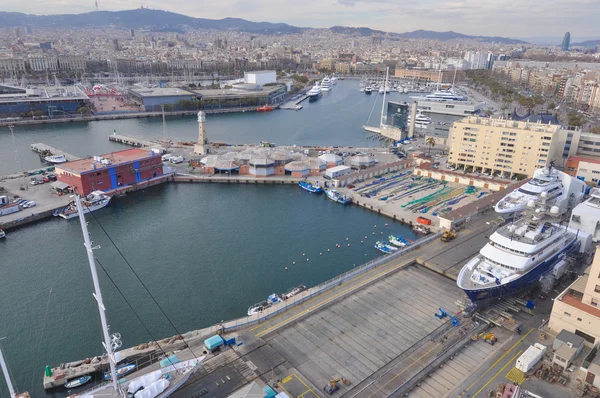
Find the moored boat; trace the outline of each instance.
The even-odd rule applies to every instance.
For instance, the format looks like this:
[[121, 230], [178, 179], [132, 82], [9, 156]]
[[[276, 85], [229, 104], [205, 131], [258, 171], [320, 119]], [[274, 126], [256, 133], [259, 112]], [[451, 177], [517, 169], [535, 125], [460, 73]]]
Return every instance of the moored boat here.
[[366, 86], [364, 89], [364, 93], [367, 94], [371, 94], [373, 90], [373, 87], [369, 86]]
[[6, 237], [6, 233], [0, 228], [0, 239], [1, 239]]
[[43, 158], [46, 162], [54, 164], [58, 164], [67, 162], [67, 160], [65, 156], [63, 155], [51, 155]]
[[318, 82], [308, 91], [307, 96], [308, 96], [310, 101], [314, 101], [321, 97], [322, 93], [322, 90]]
[[304, 285], [300, 285], [298, 286], [293, 288], [289, 290], [280, 297], [284, 300], [285, 300], [289, 299], [297, 295], [306, 290], [308, 288]]
[[341, 204], [346, 205], [351, 203], [351, 198], [348, 197], [335, 190], [326, 190], [325, 192], [328, 198], [333, 201]]
[[[118, 378], [120, 378], [132, 372], [136, 369], [136, 365], [134, 364], [126, 364], [116, 368], [116, 373]], [[109, 372], [105, 372], [104, 375], [104, 380], [106, 381], [111, 380], [111, 375]]]
[[[102, 191], [94, 191], [82, 199], [83, 206], [83, 210], [84, 214], [101, 209], [108, 205], [112, 197], [107, 195]], [[68, 219], [78, 217], [78, 213], [75, 204], [72, 202], [64, 208], [58, 210], [54, 212], [54, 216], [59, 216], [63, 218]]]
[[280, 296], [275, 293], [272, 293], [272, 294], [268, 296], [267, 301], [271, 304], [276, 304], [282, 302]]
[[272, 111], [276, 108], [270, 106], [266, 104], [261, 107], [257, 107], [256, 110], [258, 112], [267, 112]]
[[303, 181], [302, 181], [297, 184], [301, 187], [301, 188], [309, 192], [314, 193], [321, 193], [323, 192], [323, 188], [317, 182]]
[[262, 301], [262, 302], [255, 304], [248, 309], [247, 314], [249, 316], [256, 314], [257, 314], [270, 307], [272, 304], [267, 301]]
[[375, 243], [374, 247], [378, 250], [384, 253], [388, 254], [392, 253], [392, 251], [389, 246], [380, 241], [379, 241]]
[[411, 242], [401, 236], [397, 236], [391, 235], [388, 238], [390, 243], [396, 246], [400, 247], [404, 247], [410, 245]]
[[78, 387], [83, 385], [90, 381], [93, 378], [89, 375], [85, 375], [75, 379], [73, 379], [69, 381], [65, 384], [65, 388], [69, 389]]
[[419, 234], [423, 235], [427, 235], [431, 233], [431, 230], [423, 225], [419, 224], [413, 226], [413, 231]]

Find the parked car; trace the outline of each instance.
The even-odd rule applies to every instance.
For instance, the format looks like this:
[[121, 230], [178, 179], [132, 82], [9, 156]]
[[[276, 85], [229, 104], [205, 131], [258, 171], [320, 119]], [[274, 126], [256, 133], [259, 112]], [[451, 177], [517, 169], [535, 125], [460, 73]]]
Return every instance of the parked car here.
[[36, 186], [34, 185], [39, 185], [44, 184], [44, 181], [42, 180], [36, 179], [32, 179], [30, 182], [30, 184]]
[[36, 202], [34, 201], [29, 201], [22, 204], [23, 209], [24, 208], [30, 208], [36, 206]]

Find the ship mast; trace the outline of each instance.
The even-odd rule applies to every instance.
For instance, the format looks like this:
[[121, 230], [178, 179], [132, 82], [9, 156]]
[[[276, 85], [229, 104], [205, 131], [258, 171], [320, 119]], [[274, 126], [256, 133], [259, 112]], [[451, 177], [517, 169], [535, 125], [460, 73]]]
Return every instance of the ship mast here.
[[106, 310], [104, 306], [93, 252], [92, 242], [90, 241], [89, 234], [83, 211], [83, 206], [80, 198], [76, 193], [75, 197], [75, 201], [77, 208], [81, 227], [84, 239], [84, 243], [86, 250], [93, 281], [95, 293], [93, 295], [97, 302], [99, 311], [104, 340], [103, 345], [108, 355], [111, 375], [111, 379], [115, 392], [119, 393], [117, 375], [115, 366], [117, 362], [114, 356], [113, 348], [108, 326], [105, 312]]
[[[9, 391], [9, 394], [11, 398], [15, 398], [16, 394], [13, 386], [11, 381], [7, 366], [5, 361], [4, 358], [1, 347], [0, 348], [0, 366], [5, 377], [6, 383], [8, 387]], [[5, 337], [4, 337], [0, 339], [1, 340], [7, 338]]]
[[384, 116], [384, 112], [385, 104], [386, 94], [388, 83], [388, 79], [389, 67], [386, 67], [386, 75], [384, 85], [384, 91], [382, 107], [381, 111], [380, 128], [383, 128], [384, 122], [383, 124]]

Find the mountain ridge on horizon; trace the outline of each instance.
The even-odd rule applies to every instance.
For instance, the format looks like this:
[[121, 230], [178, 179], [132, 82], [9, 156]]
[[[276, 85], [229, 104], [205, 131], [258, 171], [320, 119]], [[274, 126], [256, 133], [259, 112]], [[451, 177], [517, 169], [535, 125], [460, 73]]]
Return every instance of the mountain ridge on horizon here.
[[[147, 28], [159, 31], [180, 31], [184, 28], [223, 30], [235, 30], [248, 33], [267, 34], [293, 34], [318, 28], [298, 27], [284, 23], [256, 22], [231, 17], [220, 19], [197, 18], [167, 11], [144, 8], [120, 11], [95, 11], [79, 14], [64, 14], [38, 15], [13, 12], [0, 11], [0, 27], [38, 26], [49, 27], [56, 26], [73, 27], [99, 27], [112, 25], [124, 28]], [[496, 37], [467, 35], [451, 31], [439, 32], [420, 29], [412, 32], [399, 33], [387, 32], [366, 27], [356, 27], [332, 26], [329, 30], [336, 33], [365, 36], [377, 34], [398, 38], [427, 39], [444, 41], [456, 39], [473, 39], [486, 42], [498, 42], [506, 44], [527, 44], [525, 41], [503, 37]]]

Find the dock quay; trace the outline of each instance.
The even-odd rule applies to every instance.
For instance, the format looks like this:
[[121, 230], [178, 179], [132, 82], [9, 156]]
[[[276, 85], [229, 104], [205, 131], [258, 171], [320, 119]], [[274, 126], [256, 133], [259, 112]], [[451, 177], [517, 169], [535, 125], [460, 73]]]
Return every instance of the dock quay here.
[[[419, 382], [424, 372], [430, 374], [448, 371], [456, 382], [482, 364], [488, 354], [501, 349], [479, 342], [470, 342], [470, 336], [484, 326], [462, 317], [460, 327], [452, 327], [448, 320], [439, 320], [433, 316], [439, 306], [448, 306], [462, 296], [462, 292], [451, 279], [419, 265], [416, 260], [432, 251], [442, 251], [461, 246], [459, 239], [444, 244], [437, 234], [418, 240], [412, 245], [391, 255], [380, 257], [299, 294], [258, 314], [233, 320], [185, 334], [184, 339], [193, 351], [203, 355], [202, 341], [221, 330], [229, 337], [234, 336], [244, 344], [214, 355], [209, 353], [202, 370], [173, 396], [185, 397], [206, 389], [210, 396], [224, 396], [223, 388], [236, 389], [249, 382], [252, 374], [269, 384], [278, 379], [279, 388], [291, 397], [320, 397], [323, 386], [334, 377], [343, 377], [351, 381], [348, 386], [340, 384], [340, 396], [387, 397], [391, 391], [411, 388]], [[444, 366], [440, 371], [438, 363], [459, 352], [463, 359]], [[463, 237], [486, 232], [473, 228], [464, 230]], [[139, 350], [128, 349], [127, 354], [139, 354]], [[214, 382], [232, 376], [225, 384]], [[445, 374], [440, 379], [449, 377]]]
[[158, 143], [150, 141], [135, 137], [130, 137], [116, 134], [108, 135], [109, 141], [110, 141], [136, 147], [156, 147], [160, 145]]
[[254, 184], [296, 184], [305, 179], [284, 176], [286, 177], [280, 177], [258, 178], [250, 176], [231, 176], [209, 175], [203, 175], [201, 176], [189, 174], [183, 174], [179, 173], [172, 178], [172, 181], [178, 182], [199, 183], [221, 183]]
[[31, 149], [35, 152], [39, 154], [46, 153], [50, 152], [53, 155], [58, 155], [56, 156], [62, 155], [69, 161], [79, 160], [80, 158], [74, 155], [68, 153], [61, 150], [45, 144], [43, 143], [35, 143], [31, 145]]
[[300, 105], [300, 104], [307, 99], [308, 99], [308, 95], [305, 94], [301, 96], [301, 97], [293, 99], [280, 106], [280, 109], [289, 110], [299, 110], [304, 106]]

